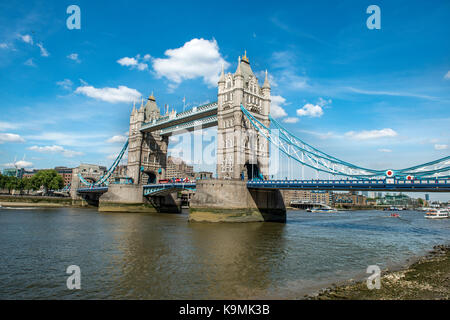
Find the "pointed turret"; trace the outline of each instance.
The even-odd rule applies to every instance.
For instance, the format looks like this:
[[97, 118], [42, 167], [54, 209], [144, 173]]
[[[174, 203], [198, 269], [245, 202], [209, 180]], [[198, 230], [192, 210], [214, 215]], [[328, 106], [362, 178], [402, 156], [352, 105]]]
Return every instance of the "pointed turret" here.
[[269, 89], [271, 88], [270, 85], [268, 78], [268, 73], [266, 69], [265, 74], [265, 78], [264, 83], [262, 87], [264, 90], [265, 88]]
[[147, 122], [160, 117], [160, 111], [158, 107], [157, 108], [156, 100], [152, 91], [152, 93], [148, 98], [146, 103], [144, 107], [145, 113], [145, 121], [147, 121]]
[[241, 65], [241, 58], [239, 55], [238, 60], [238, 64], [237, 69], [235, 73], [235, 76], [242, 76]]
[[222, 67], [221, 74], [219, 80], [218, 84], [219, 83], [224, 83], [225, 81], [224, 69], [224, 65], [222, 62]]

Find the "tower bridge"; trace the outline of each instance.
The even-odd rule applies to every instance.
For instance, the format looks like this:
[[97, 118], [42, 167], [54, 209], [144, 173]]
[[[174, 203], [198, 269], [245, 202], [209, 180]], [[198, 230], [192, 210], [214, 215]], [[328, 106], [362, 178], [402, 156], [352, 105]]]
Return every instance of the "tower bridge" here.
[[[412, 167], [395, 170], [388, 168], [381, 170], [366, 168], [341, 160], [315, 148], [291, 133], [270, 116], [271, 90], [267, 70], [262, 86], [252, 71], [248, 57], [244, 55], [238, 62], [235, 73], [225, 73], [223, 67], [218, 83], [217, 101], [203, 105], [178, 113], [174, 111], [161, 114], [153, 93], [138, 108], [134, 105], [130, 116], [129, 139], [110, 168], [95, 183], [75, 174], [72, 183], [73, 197], [97, 200], [101, 211], [176, 211], [180, 207], [173, 194], [181, 190], [196, 191], [190, 203], [190, 221], [285, 221], [286, 210], [280, 189], [325, 190], [345, 190], [450, 192], [450, 156]], [[217, 178], [186, 183], [158, 183], [166, 177], [168, 145], [170, 136], [217, 126]], [[269, 148], [271, 144], [297, 165], [297, 177], [303, 176], [304, 167], [333, 178], [325, 180], [315, 179], [271, 180], [269, 174]], [[119, 163], [128, 147], [128, 173], [131, 184], [109, 184], [108, 179]]]

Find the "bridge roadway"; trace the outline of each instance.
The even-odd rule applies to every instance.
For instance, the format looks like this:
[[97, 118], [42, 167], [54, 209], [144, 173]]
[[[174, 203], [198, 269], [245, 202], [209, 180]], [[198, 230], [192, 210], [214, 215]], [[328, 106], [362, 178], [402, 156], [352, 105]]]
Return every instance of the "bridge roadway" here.
[[[247, 182], [247, 188], [252, 189], [282, 189], [315, 190], [355, 191], [387, 191], [391, 192], [395, 191], [400, 192], [450, 192], [450, 179], [418, 179], [412, 180], [376, 179], [371, 180], [252, 180]], [[177, 183], [155, 184], [148, 184], [143, 186], [144, 196], [162, 195], [177, 191], [189, 189], [195, 192], [196, 182], [183, 183], [179, 182]], [[103, 193], [108, 191], [108, 187], [94, 187], [92, 188], [83, 188], [77, 189], [77, 193]]]
[[384, 179], [358, 180], [346, 180], [263, 180], [252, 180], [247, 183], [247, 187], [251, 189], [287, 189], [320, 190], [351, 191], [387, 191], [410, 192], [450, 192], [450, 179], [424, 179], [406, 180]]

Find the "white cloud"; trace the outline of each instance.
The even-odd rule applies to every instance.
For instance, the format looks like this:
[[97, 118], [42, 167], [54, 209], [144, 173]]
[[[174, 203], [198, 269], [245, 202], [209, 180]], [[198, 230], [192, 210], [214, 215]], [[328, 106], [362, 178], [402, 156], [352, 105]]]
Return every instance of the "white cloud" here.
[[383, 149], [378, 149], [379, 152], [388, 153], [392, 152], [392, 150], [391, 149], [381, 148]]
[[81, 59], [80, 61], [79, 57], [77, 53], [72, 53], [68, 55], [67, 58], [72, 60], [78, 63], [81, 63]]
[[386, 91], [377, 91], [367, 90], [350, 87], [346, 87], [345, 89], [355, 93], [366, 95], [378, 95], [397, 96], [408, 97], [412, 97], [431, 100], [435, 100], [438, 98], [431, 96], [413, 93], [406, 92]]
[[22, 160], [18, 161], [14, 162], [16, 163], [8, 163], [4, 164], [4, 166], [9, 167], [26, 168], [32, 167], [33, 165], [33, 163], [28, 161]]
[[444, 144], [435, 144], [434, 146], [435, 150], [444, 150], [448, 149], [448, 145]]
[[205, 83], [212, 86], [216, 86], [218, 81], [222, 65], [226, 68], [230, 65], [225, 61], [219, 52], [219, 48], [216, 39], [208, 40], [195, 38], [185, 43], [181, 48], [165, 50], [165, 55], [169, 58], [159, 58], [153, 59], [152, 64], [155, 71], [158, 77], [165, 77], [173, 83], [171, 87], [174, 88], [184, 80], [198, 78], [202, 78]]
[[17, 134], [7, 133], [0, 133], [0, 144], [5, 143], [12, 143], [25, 142], [25, 141], [21, 136]]
[[44, 48], [42, 43], [37, 43], [37, 45], [40, 49], [41, 56], [46, 57], [50, 56], [49, 55], [48, 50], [47, 52], [46, 48]]
[[0, 48], [3, 49], [8, 49], [9, 47], [7, 43], [0, 43]]
[[106, 141], [108, 143], [123, 143], [129, 139], [125, 136], [120, 135], [116, 135]]
[[75, 91], [75, 93], [79, 93], [95, 99], [104, 101], [112, 103], [131, 102], [136, 100], [143, 95], [135, 89], [129, 88], [125, 86], [118, 86], [118, 88], [112, 88], [108, 87], [102, 88], [96, 88], [92, 86], [79, 86]]
[[19, 126], [16, 124], [5, 122], [0, 121], [0, 131], [3, 131], [11, 129], [15, 129]]
[[330, 99], [326, 100], [320, 97], [319, 96], [318, 102], [317, 104], [322, 107], [323, 107], [332, 103], [332, 100]]
[[148, 61], [151, 59], [151, 55], [149, 54], [145, 54], [143, 58], [143, 60]]
[[19, 35], [19, 38], [21, 38], [21, 40], [27, 43], [32, 44], [33, 44], [33, 40], [31, 36], [27, 34], [25, 35]]
[[134, 58], [124, 57], [116, 61], [121, 65], [124, 66], [134, 66], [138, 64], [138, 61]]
[[319, 105], [315, 105], [308, 103], [309, 104], [305, 104], [302, 108], [298, 109], [297, 110], [296, 112], [298, 116], [320, 117], [323, 115], [323, 110], [321, 106]]
[[449, 80], [450, 78], [450, 70], [444, 75], [444, 79]]
[[60, 153], [65, 157], [70, 158], [76, 156], [80, 156], [84, 154], [83, 152], [79, 152], [71, 150], [64, 149], [63, 147], [57, 145], [54, 145], [50, 146], [42, 146], [44, 147], [38, 146], [34, 146], [27, 148], [30, 150], [42, 153]]
[[72, 82], [70, 79], [65, 79], [62, 81], [56, 82], [57, 85], [62, 87], [63, 88], [67, 90], [71, 90], [72, 88], [73, 83]]
[[274, 118], [279, 118], [287, 116], [287, 114], [285, 110], [283, 109], [282, 105], [285, 105], [286, 103], [286, 99], [281, 96], [277, 95], [273, 96], [271, 96], [271, 106], [270, 115]]
[[288, 117], [284, 119], [283, 122], [286, 123], [297, 123], [299, 120], [299, 118], [295, 117]]
[[24, 62], [24, 65], [35, 67], [36, 66], [34, 62], [33, 63], [33, 58], [31, 58], [27, 60]]
[[[145, 63], [139, 62], [140, 57], [139, 53], [136, 57], [137, 58], [124, 57], [116, 61], [120, 64], [120, 65], [130, 67], [130, 69], [132, 69], [136, 68], [141, 71], [148, 69], [148, 65]], [[144, 60], [146, 60], [150, 59], [150, 54], [149, 56], [148, 54], [144, 56]]]
[[388, 137], [393, 137], [397, 136], [397, 132], [390, 128], [383, 128], [385, 129], [378, 130], [374, 130], [366, 131], [366, 130], [358, 132], [352, 131], [346, 133], [345, 136], [352, 139], [357, 140], [364, 140], [381, 138]]

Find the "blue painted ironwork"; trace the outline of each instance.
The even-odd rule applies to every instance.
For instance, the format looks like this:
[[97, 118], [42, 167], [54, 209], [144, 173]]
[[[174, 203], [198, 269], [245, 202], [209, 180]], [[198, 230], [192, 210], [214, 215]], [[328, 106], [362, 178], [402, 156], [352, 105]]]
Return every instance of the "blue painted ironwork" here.
[[152, 184], [144, 185], [143, 188], [144, 192], [144, 196], [150, 196], [166, 194], [174, 192], [181, 190], [188, 190], [195, 191], [196, 189], [196, 183], [194, 182], [178, 182], [174, 183], [156, 184]]
[[214, 102], [200, 106], [194, 107], [190, 109], [183, 112], [178, 113], [173, 116], [166, 116], [156, 119], [155, 118], [152, 122], [144, 123], [140, 130], [145, 132], [149, 131], [153, 131], [161, 129], [171, 125], [171, 123], [183, 122], [188, 122], [190, 118], [203, 117], [201, 116], [207, 117], [217, 113], [217, 102]]
[[95, 187], [99, 186], [108, 185], [107, 181], [119, 164], [124, 154], [127, 149], [129, 142], [129, 140], [127, 140], [121, 150], [119, 154], [116, 158], [113, 163], [110, 167], [105, 173], [105, 174], [100, 177], [96, 182], [92, 183], [89, 182], [82, 177], [80, 173], [78, 175], [80, 179], [81, 182], [85, 185], [91, 187]]
[[78, 188], [77, 191], [79, 193], [104, 193], [108, 191], [108, 187], [106, 186], [92, 186], [94, 187], [82, 188]]
[[436, 192], [450, 192], [450, 179], [416, 179], [412, 180], [392, 179], [380, 179], [352, 180], [348, 179], [336, 180], [251, 180], [247, 182], [248, 189], [284, 189], [317, 190], [354, 191], [392, 191], [425, 192], [429, 191]]
[[[271, 129], [266, 126], [253, 116], [246, 108], [241, 105], [241, 110], [250, 122], [263, 137], [276, 146], [279, 150], [290, 158], [301, 164], [317, 171], [339, 176], [362, 179], [366, 179], [378, 177], [386, 177], [386, 172], [390, 169], [378, 170], [364, 168], [341, 160], [325, 153], [313, 147], [289, 132], [279, 124], [276, 120], [269, 116], [269, 118], [277, 131], [278, 135]], [[423, 178], [434, 177], [446, 177], [450, 171], [450, 156], [409, 168], [395, 170], [391, 170], [394, 176], [404, 178], [411, 177]]]

